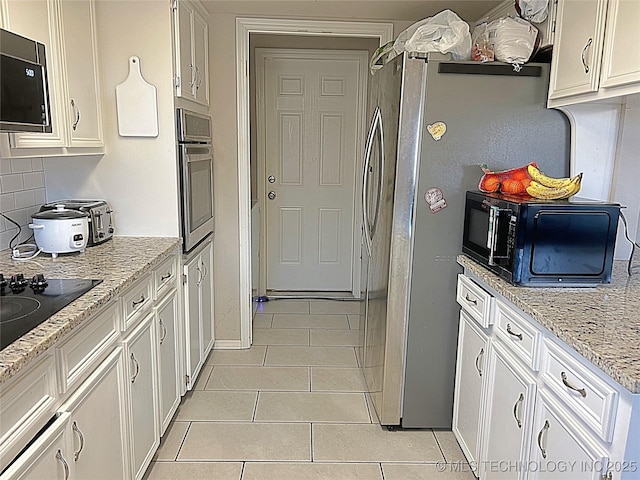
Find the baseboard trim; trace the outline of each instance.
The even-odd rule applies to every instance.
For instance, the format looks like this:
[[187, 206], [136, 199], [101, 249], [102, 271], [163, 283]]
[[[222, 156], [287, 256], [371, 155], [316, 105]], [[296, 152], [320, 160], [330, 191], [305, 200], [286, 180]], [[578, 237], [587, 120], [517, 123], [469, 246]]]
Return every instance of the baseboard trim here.
[[241, 340], [215, 340], [214, 344], [213, 349], [221, 350], [232, 349], [242, 349], [242, 345]]

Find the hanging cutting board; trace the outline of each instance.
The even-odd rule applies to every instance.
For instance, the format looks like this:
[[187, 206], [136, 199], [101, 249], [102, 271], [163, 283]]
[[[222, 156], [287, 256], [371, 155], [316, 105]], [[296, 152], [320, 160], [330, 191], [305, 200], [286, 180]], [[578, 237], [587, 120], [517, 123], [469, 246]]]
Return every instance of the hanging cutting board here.
[[116, 96], [118, 131], [121, 136], [158, 137], [157, 101], [157, 94], [156, 87], [146, 82], [142, 76], [140, 66], [140, 59], [136, 56], [130, 56], [129, 61], [129, 75], [124, 82], [116, 86]]

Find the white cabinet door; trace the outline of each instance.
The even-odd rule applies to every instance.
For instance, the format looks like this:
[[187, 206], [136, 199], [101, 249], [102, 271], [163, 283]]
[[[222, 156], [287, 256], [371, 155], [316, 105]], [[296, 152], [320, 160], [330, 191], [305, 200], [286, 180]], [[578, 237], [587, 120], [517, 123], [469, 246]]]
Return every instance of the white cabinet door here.
[[196, 12], [193, 18], [193, 58], [195, 69], [194, 95], [197, 102], [207, 105], [209, 104], [208, 55], [208, 28], [207, 19]]
[[640, 38], [639, 34], [640, 28], [640, 2], [636, 0], [609, 0], [606, 24], [605, 41], [602, 65], [601, 86], [605, 88], [640, 82]]
[[75, 477], [69, 417], [69, 413], [64, 413], [57, 418], [27, 449], [11, 466], [0, 475], [0, 480], [73, 480]]
[[177, 328], [178, 312], [178, 305], [177, 290], [172, 290], [156, 309], [156, 316], [158, 336], [159, 402], [161, 429], [161, 435], [165, 432], [180, 402], [180, 394], [178, 360], [177, 352], [178, 348]]
[[578, 94], [598, 91], [604, 32], [604, 24], [606, 5], [607, 0], [558, 0], [556, 32], [551, 70], [551, 75], [549, 99], [556, 99]]
[[177, 0], [174, 18], [174, 32], [175, 42], [174, 49], [176, 76], [176, 96], [197, 102], [204, 105], [209, 105], [208, 80], [208, 28], [206, 11], [199, 3], [188, 0]]
[[489, 396], [486, 416], [487, 422], [485, 426], [486, 444], [483, 457], [487, 461], [483, 463], [485, 474], [483, 480], [503, 479], [509, 480], [526, 478], [526, 472], [509, 467], [521, 464], [526, 464], [529, 451], [529, 442], [536, 388], [535, 381], [521, 369], [515, 365], [515, 360], [496, 346], [494, 341], [490, 354], [489, 367], [491, 377], [488, 388]]
[[159, 444], [159, 416], [158, 412], [156, 348], [154, 315], [150, 313], [124, 342], [128, 377], [130, 409], [130, 432], [133, 474], [133, 478], [137, 480], [142, 477], [151, 460], [152, 456]]
[[124, 396], [122, 394], [125, 378], [122, 357], [122, 348], [119, 347], [105, 360], [72, 396], [60, 410], [71, 414], [70, 420], [71, 424], [73, 448], [70, 461], [74, 462], [77, 480], [110, 480], [118, 478], [129, 478], [129, 466], [126, 460], [126, 424]]
[[99, 100], [100, 96], [98, 77], [98, 63], [94, 14], [94, 0], [77, 0], [72, 2], [66, 1], [60, 2], [61, 19], [68, 94], [65, 118], [69, 135], [69, 146], [86, 147], [103, 146], [101, 113]]
[[453, 425], [452, 429], [468, 461], [473, 464], [478, 461], [480, 450], [480, 438], [482, 414], [482, 403], [484, 396], [484, 381], [486, 374], [488, 339], [487, 335], [475, 325], [474, 321], [463, 312], [461, 312], [460, 319], [456, 377], [455, 382]]
[[201, 279], [200, 258], [198, 255], [185, 265], [185, 271], [186, 279], [184, 300], [185, 298], [186, 330], [186, 359], [187, 363], [186, 367], [188, 378], [188, 388], [190, 389], [193, 384], [201, 366], [201, 343], [199, 289], [199, 284]]
[[569, 478], [574, 478], [582, 480], [601, 480], [606, 473], [606, 469], [609, 461], [607, 454], [587, 435], [582, 430], [549, 396], [538, 394], [536, 400], [533, 434], [529, 464], [536, 466], [535, 471], [529, 471], [528, 480], [565, 480]]
[[214, 338], [213, 331], [213, 258], [212, 244], [210, 242], [205, 248], [201, 254], [200, 259], [202, 274], [202, 279], [200, 283], [199, 290], [200, 297], [199, 301], [200, 305], [200, 316], [202, 320], [202, 349], [201, 356], [204, 362], [212, 347]]

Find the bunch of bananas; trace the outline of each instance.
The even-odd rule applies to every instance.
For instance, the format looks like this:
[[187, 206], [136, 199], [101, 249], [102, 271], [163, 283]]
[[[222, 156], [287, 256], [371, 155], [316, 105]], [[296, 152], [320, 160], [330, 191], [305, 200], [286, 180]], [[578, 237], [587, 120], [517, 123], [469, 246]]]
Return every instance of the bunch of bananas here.
[[568, 198], [578, 193], [581, 187], [582, 173], [570, 178], [556, 178], [547, 176], [532, 164], [528, 165], [528, 173], [532, 180], [526, 188], [527, 193], [534, 198], [543, 199], [563, 199]]

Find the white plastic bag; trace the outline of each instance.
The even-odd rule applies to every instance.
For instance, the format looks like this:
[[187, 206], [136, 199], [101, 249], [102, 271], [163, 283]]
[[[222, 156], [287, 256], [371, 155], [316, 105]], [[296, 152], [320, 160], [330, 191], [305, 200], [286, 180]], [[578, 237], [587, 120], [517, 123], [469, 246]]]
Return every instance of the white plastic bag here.
[[521, 18], [533, 23], [541, 23], [548, 18], [548, 0], [516, 0], [516, 9]]
[[495, 60], [510, 63], [514, 65], [514, 69], [519, 70], [520, 66], [528, 61], [537, 45], [538, 29], [528, 22], [520, 18], [503, 17], [488, 24], [486, 29], [490, 43], [494, 45], [494, 52]]
[[469, 60], [471, 56], [471, 37], [468, 23], [462, 20], [452, 10], [444, 10], [434, 16], [422, 20], [409, 27], [399, 35], [394, 44], [394, 50], [399, 54], [404, 51], [424, 53], [432, 52], [451, 53], [454, 60]]

